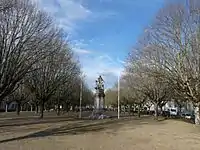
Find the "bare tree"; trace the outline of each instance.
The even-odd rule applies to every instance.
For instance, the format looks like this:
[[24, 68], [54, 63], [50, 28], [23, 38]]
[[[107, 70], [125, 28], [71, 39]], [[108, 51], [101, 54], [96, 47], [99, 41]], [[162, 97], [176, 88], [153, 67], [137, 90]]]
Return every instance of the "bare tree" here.
[[[170, 93], [171, 89], [168, 82], [167, 81], [162, 75], [162, 70], [158, 67], [152, 63], [152, 59], [146, 59], [150, 57], [151, 57], [152, 53], [143, 53], [145, 52], [146, 46], [145, 49], [142, 49], [144, 52], [139, 55], [141, 56], [136, 58], [131, 56], [133, 55], [129, 55], [128, 62], [129, 64], [126, 68], [127, 72], [128, 72], [125, 78], [130, 87], [135, 91], [135, 95], [132, 96], [136, 99], [136, 103], [140, 105], [148, 100], [152, 103], [154, 104], [155, 110], [155, 117], [157, 120], [158, 116], [158, 107], [161, 107], [166, 104], [166, 102], [170, 100]], [[154, 56], [158, 59], [159, 59], [158, 55], [152, 55]]]
[[[56, 99], [55, 103], [57, 106], [57, 115], [60, 115], [60, 107], [58, 106], [62, 105], [64, 110], [69, 111], [70, 107], [72, 103], [76, 103], [79, 104], [79, 97], [80, 89], [79, 72], [76, 73], [78, 74], [75, 74], [69, 77], [68, 81], [61, 85], [59, 87], [56, 91], [55, 97], [54, 98]], [[76, 97], [76, 98], [73, 96], [75, 93]], [[72, 71], [74, 71], [73, 69]]]
[[107, 91], [106, 89], [105, 96], [106, 94], [105, 98], [105, 102], [107, 106], [115, 106], [113, 107], [117, 106], [117, 91], [114, 89], [108, 89]]
[[[58, 33], [54, 28], [51, 18], [45, 13], [37, 9], [37, 8], [33, 3], [28, 0], [16, 0], [12, 1], [7, 1], [12, 3], [6, 11], [0, 11], [0, 102], [7, 96], [14, 91], [17, 83], [29, 72], [30, 72], [36, 69], [32, 66], [39, 61], [43, 59], [47, 56], [52, 52], [51, 46], [55, 44], [53, 42]], [[7, 4], [5, 0], [1, 3], [3, 9], [7, 8]]]
[[[154, 61], [154, 65], [158, 67], [163, 70], [163, 76], [169, 81], [176, 91], [175, 93], [179, 95], [180, 99], [184, 101], [189, 100], [199, 107], [200, 101], [200, 67], [200, 56], [199, 45], [200, 47], [199, 38], [199, 24], [200, 26], [199, 17], [200, 4], [196, 2], [199, 2], [194, 0], [195, 1], [190, 1], [190, 6], [191, 6], [189, 11], [185, 8], [183, 4], [175, 4], [167, 6], [161, 10], [156, 18], [156, 20], [151, 29], [151, 39], [147, 42], [150, 44], [156, 45], [156, 52], [160, 54], [164, 63], [162, 63], [153, 57], [145, 57], [149, 60]], [[152, 47], [150, 53], [154, 56], [156, 55], [152, 53]], [[196, 115], [199, 119], [199, 115]]]
[[40, 106], [40, 110], [41, 114], [40, 117], [43, 118], [44, 105], [52, 96], [56, 94], [60, 94], [61, 91], [58, 91], [62, 86], [69, 82], [69, 83], [73, 76], [75, 76], [79, 74], [79, 69], [76, 63], [73, 59], [73, 55], [71, 51], [65, 43], [63, 43], [62, 38], [57, 40], [58, 43], [52, 47], [50, 48], [56, 50], [52, 55], [50, 55], [43, 60], [37, 63], [37, 64], [33, 66], [35, 70], [34, 72], [29, 73], [27, 80], [29, 83], [29, 87], [34, 91], [37, 101], [38, 102]]
[[21, 82], [18, 86], [16, 90], [8, 96], [9, 100], [12, 101], [16, 102], [17, 103], [17, 107], [16, 109], [17, 115], [19, 115], [22, 107], [24, 105], [22, 104], [28, 103], [29, 99], [28, 99], [30, 95], [31, 97], [31, 92], [29, 90], [23, 82]]
[[9, 10], [10, 9], [15, 5], [16, 1], [17, 0], [1, 0], [0, 3], [0, 12], [4, 12]]
[[[141, 83], [137, 85], [138, 89], [146, 94], [149, 98], [156, 106], [157, 111], [158, 105], [162, 106], [167, 101], [162, 101], [174, 97], [179, 104], [182, 102], [190, 101], [196, 106], [200, 107], [200, 55], [199, 47], [200, 45], [199, 39], [200, 27], [199, 29], [200, 23], [199, 19], [200, 15], [200, 5], [199, 1], [195, 0], [190, 1], [190, 7], [186, 8], [182, 2], [176, 3], [168, 4], [161, 9], [155, 19], [154, 23], [149, 27], [137, 46], [136, 50], [133, 50], [130, 54], [127, 62], [133, 66], [129, 66], [128, 71], [135, 72], [139, 75], [138, 80]], [[140, 61], [140, 70], [136, 69], [134, 65], [138, 63]], [[199, 119], [200, 111], [197, 117], [197, 123], [199, 123]]]

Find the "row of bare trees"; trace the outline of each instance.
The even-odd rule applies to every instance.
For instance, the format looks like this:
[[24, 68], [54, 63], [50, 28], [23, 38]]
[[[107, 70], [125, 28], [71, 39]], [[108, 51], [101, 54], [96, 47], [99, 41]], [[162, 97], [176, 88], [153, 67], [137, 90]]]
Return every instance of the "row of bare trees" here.
[[[43, 112], [46, 105], [65, 105], [67, 109], [72, 103], [77, 103], [80, 91], [80, 82], [83, 82], [80, 76], [81, 72], [79, 64], [76, 60], [65, 38], [65, 34], [61, 29], [57, 28], [52, 17], [45, 12], [39, 9], [32, 1], [26, 0], [2, 0], [0, 3], [0, 103], [6, 100], [6, 102], [15, 101], [18, 103], [17, 111], [19, 115], [21, 103], [30, 102], [35, 105], [36, 109], [40, 108], [41, 116], [39, 117], [43, 118]], [[92, 98], [92, 94], [88, 89], [85, 83], [85, 94], [88, 100]]]
[[[136, 102], [142, 103], [147, 100], [154, 104], [157, 112], [159, 106], [165, 105], [166, 101], [174, 100], [179, 104], [186, 102], [190, 102], [193, 103], [194, 107], [200, 107], [200, 4], [198, 0], [188, 0], [175, 3], [177, 2], [167, 4], [159, 11], [152, 24], [145, 32], [129, 55], [127, 61], [126, 70], [127, 74], [123, 76], [122, 82], [125, 84], [121, 90], [129, 91], [124, 96]], [[199, 113], [196, 117], [196, 123], [199, 123]]]

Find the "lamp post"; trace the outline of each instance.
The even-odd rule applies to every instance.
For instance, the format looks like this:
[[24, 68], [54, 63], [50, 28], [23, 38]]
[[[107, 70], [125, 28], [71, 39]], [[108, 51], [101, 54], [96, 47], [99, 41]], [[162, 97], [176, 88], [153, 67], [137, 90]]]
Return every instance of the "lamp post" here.
[[[117, 118], [120, 119], [120, 78], [121, 74], [119, 70], [118, 74], [117, 79], [118, 77], [117, 81], [118, 79], [117, 83], [118, 81], [117, 94], [117, 103], [118, 111]], [[119, 64], [117, 63], [113, 61], [111, 61], [115, 64]], [[132, 64], [127, 64], [130, 65]], [[119, 60], [118, 61], [119, 63]], [[121, 62], [120, 61], [120, 63], [121, 63]], [[123, 63], [124, 63], [124, 62], [123, 61]], [[106, 70], [105, 69], [105, 71], [106, 71]]]
[[117, 103], [118, 107], [118, 120], [120, 117], [120, 76], [121, 74], [125, 74], [134, 75], [134, 73], [126, 72], [122, 72], [120, 73], [119, 71], [118, 76], [118, 87], [117, 94], [118, 92], [117, 97], [118, 98], [117, 101], [118, 105]]
[[82, 118], [82, 82], [81, 80], [80, 87], [80, 98], [79, 111], [79, 118]]
[[118, 73], [118, 120], [120, 117], [120, 73]]
[[84, 75], [80, 77], [80, 95], [79, 108], [79, 117], [81, 120], [82, 116], [82, 104], [83, 90], [83, 81]]

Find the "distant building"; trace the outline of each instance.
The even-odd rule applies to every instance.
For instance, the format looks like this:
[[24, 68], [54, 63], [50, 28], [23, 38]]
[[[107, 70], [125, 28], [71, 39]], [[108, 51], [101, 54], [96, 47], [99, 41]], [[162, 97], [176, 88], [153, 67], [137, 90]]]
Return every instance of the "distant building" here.
[[[173, 101], [168, 101], [162, 108], [163, 111], [168, 111], [172, 109], [175, 109], [182, 112], [185, 111], [190, 111], [190, 112], [194, 111], [194, 107], [192, 103], [190, 102], [185, 103], [185, 104], [181, 109], [181, 111], [178, 105], [175, 101], [171, 100]], [[149, 103], [144, 106], [145, 107], [146, 107], [148, 111], [148, 106], [150, 111], [155, 111], [155, 105], [152, 103], [147, 102]], [[158, 107], [158, 111], [161, 111], [160, 107]]]
[[17, 106], [17, 102], [13, 101], [15, 102], [9, 102], [11, 103], [7, 104], [7, 106], [6, 105], [6, 102], [2, 101], [1, 103], [0, 101], [0, 111], [6, 111], [6, 110], [6, 106], [7, 108], [8, 112], [10, 110], [16, 110]]

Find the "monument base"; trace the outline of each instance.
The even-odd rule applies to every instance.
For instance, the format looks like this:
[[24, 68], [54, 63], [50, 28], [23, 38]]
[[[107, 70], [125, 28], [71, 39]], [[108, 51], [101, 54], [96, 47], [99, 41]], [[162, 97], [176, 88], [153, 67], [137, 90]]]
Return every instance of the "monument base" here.
[[88, 117], [91, 119], [102, 119], [109, 118], [109, 117], [105, 115], [105, 113], [104, 109], [96, 109], [94, 110], [93, 110], [92, 114]]
[[99, 119], [99, 118], [103, 119], [102, 117], [106, 115], [103, 115], [104, 111], [104, 100], [105, 96], [104, 89], [104, 81], [100, 75], [99, 77], [96, 81], [96, 85], [95, 90], [96, 90], [94, 100], [94, 109], [91, 115], [90, 114], [90, 118], [95, 119]]

